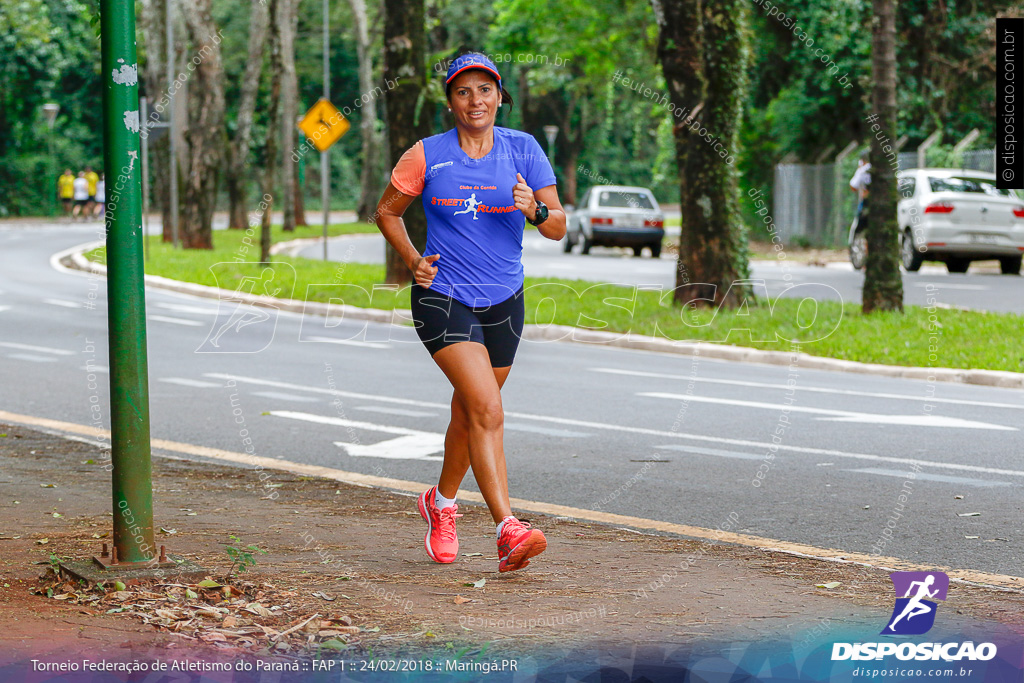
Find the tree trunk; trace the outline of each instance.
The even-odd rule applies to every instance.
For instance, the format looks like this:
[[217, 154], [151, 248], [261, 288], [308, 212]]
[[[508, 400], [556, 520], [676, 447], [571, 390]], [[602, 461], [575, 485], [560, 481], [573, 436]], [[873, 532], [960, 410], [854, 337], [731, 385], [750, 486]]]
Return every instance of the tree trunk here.
[[184, 184], [181, 233], [183, 247], [187, 249], [212, 249], [212, 217], [216, 202], [220, 167], [225, 144], [224, 115], [223, 70], [219, 48], [221, 39], [210, 13], [211, 0], [192, 0], [181, 5], [185, 17], [187, 30], [196, 54], [189, 64], [195, 66], [192, 85], [189, 89], [188, 154], [188, 170]]
[[861, 310], [866, 314], [876, 310], [903, 312], [903, 290], [899, 256], [897, 212], [897, 193], [893, 165], [896, 161], [895, 141], [897, 120], [896, 103], [895, 14], [895, 0], [873, 0], [872, 35], [872, 92], [873, 114], [867, 118], [871, 125], [871, 179], [868, 198], [867, 253]]
[[[145, 95], [150, 99], [149, 107], [151, 114], [156, 113], [161, 121], [167, 122], [169, 111], [162, 103], [167, 92], [166, 35], [166, 0], [143, 0], [139, 17], [139, 25], [145, 47], [146, 60], [141, 69], [142, 83]], [[153, 141], [152, 137], [156, 129], [150, 129], [145, 134], [149, 135], [149, 165], [153, 181], [151, 191], [162, 217], [163, 234], [162, 241], [171, 243], [169, 177], [169, 135], [165, 134]]]
[[[372, 216], [383, 189], [381, 185], [381, 137], [377, 129], [377, 97], [360, 109], [361, 122], [360, 131], [362, 146], [361, 192], [357, 208], [358, 220], [366, 221]], [[373, 65], [365, 0], [349, 0], [355, 24], [360, 89], [364, 94], [374, 91]]]
[[[296, 172], [296, 178], [294, 188], [295, 226], [307, 226], [308, 224], [304, 215], [304, 196], [305, 174], [307, 171], [304, 169], [302, 173]], [[301, 163], [308, 165], [308, 157], [305, 157]]]
[[741, 0], [720, 0], [714, 3], [697, 0], [654, 0], [653, 5], [659, 29], [658, 53], [671, 100], [677, 109], [673, 127], [680, 180], [681, 231], [674, 301], [680, 305], [737, 307], [749, 293], [746, 286], [733, 283], [747, 276], [748, 268], [744, 230], [738, 215], [738, 191], [736, 169], [722, 157], [722, 149], [736, 155], [747, 52], [740, 21], [743, 9]]
[[[391, 167], [397, 163], [402, 154], [418, 140], [429, 135], [433, 112], [425, 91], [427, 77], [425, 52], [426, 40], [424, 25], [424, 0], [384, 0], [384, 76], [389, 88], [385, 96], [389, 133], [389, 154]], [[421, 255], [426, 243], [426, 221], [421, 202], [415, 200], [404, 214], [404, 222], [411, 241]], [[404, 285], [412, 282], [412, 274], [397, 252], [386, 242], [386, 283]], [[424, 99], [417, 117], [416, 109], [421, 94]]]
[[276, 144], [279, 132], [274, 124], [279, 114], [282, 76], [280, 23], [282, 6], [288, 4], [288, 0], [269, 0], [270, 29], [269, 36], [271, 86], [268, 119], [272, 124], [267, 126], [265, 143], [263, 184], [264, 198], [270, 198], [262, 216], [260, 241], [261, 247], [261, 263], [268, 263], [270, 259], [270, 249], [272, 241], [271, 228], [271, 216], [273, 208], [275, 173], [277, 166], [277, 151]]
[[295, 207], [296, 164], [291, 155], [296, 143], [297, 87], [294, 42], [297, 24], [297, 12], [298, 0], [279, 0], [281, 22], [279, 26], [281, 75], [280, 125], [282, 152], [282, 190], [283, 230], [293, 232], [296, 224]]
[[566, 203], [576, 206], [578, 194], [578, 188], [577, 167], [579, 163], [579, 151], [575, 148], [570, 148], [566, 155], [566, 164], [563, 179], [563, 190]]
[[228, 171], [225, 176], [229, 201], [229, 228], [244, 229], [248, 227], [247, 204], [248, 177], [246, 171], [251, 142], [251, 134], [256, 98], [259, 87], [268, 28], [268, 12], [265, 0], [253, 0], [251, 4], [247, 61], [242, 81], [234, 139], [228, 147]]

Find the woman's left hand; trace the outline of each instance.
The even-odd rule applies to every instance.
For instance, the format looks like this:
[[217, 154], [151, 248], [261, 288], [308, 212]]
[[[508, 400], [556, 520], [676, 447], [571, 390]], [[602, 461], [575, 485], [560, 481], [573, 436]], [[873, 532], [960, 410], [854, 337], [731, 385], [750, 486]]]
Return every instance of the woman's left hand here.
[[517, 172], [517, 183], [513, 189], [513, 195], [516, 208], [520, 210], [528, 219], [533, 220], [536, 216], [537, 205], [533, 190], [527, 185], [525, 180], [520, 173]]

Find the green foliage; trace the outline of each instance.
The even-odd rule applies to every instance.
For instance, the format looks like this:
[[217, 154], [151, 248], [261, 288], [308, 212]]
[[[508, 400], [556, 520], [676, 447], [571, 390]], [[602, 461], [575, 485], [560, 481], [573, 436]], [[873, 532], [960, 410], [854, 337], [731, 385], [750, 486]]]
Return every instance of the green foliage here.
[[243, 546], [240, 538], [230, 534], [229, 539], [239, 545], [235, 546], [226, 545], [225, 550], [233, 563], [227, 575], [230, 579], [237, 565], [239, 573], [244, 573], [247, 569], [256, 565], [253, 553], [262, 553], [266, 555], [267, 551], [262, 549], [257, 546], [252, 544]]
[[[467, 47], [512, 59], [498, 63], [517, 106], [498, 123], [527, 130], [543, 140], [542, 125], [559, 124], [555, 164], [561, 187], [573, 176], [582, 192], [593, 180], [578, 171], [579, 166], [612, 182], [650, 186], [662, 203], [678, 202], [679, 183], [669, 115], [665, 107], [611, 80], [616, 71], [660, 94], [668, 92], [655, 53], [657, 34], [651, 4], [645, 0], [567, 0], [555, 4], [539, 0], [428, 0], [426, 28], [431, 59], [428, 98], [444, 98], [435, 61]], [[771, 196], [774, 164], [788, 154], [809, 162], [832, 145], [834, 154], [852, 139], [866, 140], [864, 117], [870, 110], [870, 2], [866, 0], [791, 0], [782, 8], [814, 43], [810, 46], [752, 1], [744, 11], [752, 53], [742, 100], [744, 116], [736, 156], [741, 195], [756, 187]], [[0, 216], [47, 213], [53, 205], [56, 176], [65, 167], [102, 166], [102, 91], [97, 34], [98, 0], [0, 0], [0, 201]], [[909, 136], [908, 151], [938, 127], [951, 144], [975, 127], [981, 131], [980, 148], [994, 141], [994, 18], [1006, 5], [990, 0], [906, 0], [898, 4], [899, 131]], [[373, 104], [354, 106], [361, 96], [353, 19], [348, 2], [330, 3], [331, 100], [340, 108], [350, 107], [351, 131], [332, 148], [332, 200], [336, 206], [352, 206], [358, 197], [362, 153], [359, 127], [369, 105], [382, 113], [385, 93], [375, 94]], [[228, 129], [233, 131], [241, 77], [247, 55], [250, 0], [214, 0], [213, 17], [222, 30]], [[299, 3], [296, 54], [300, 113], [321, 97], [321, 4]], [[268, 124], [266, 106], [257, 106], [250, 155], [253, 192], [258, 169], [266, 163], [262, 146]], [[380, 5], [368, 2], [375, 73], [380, 82], [382, 55]], [[40, 107], [50, 100], [62, 106], [51, 137]], [[317, 207], [316, 163], [306, 173], [308, 209]], [[842, 86], [817, 51], [830, 56], [840, 76], [848, 73], [850, 88]], [[269, 76], [265, 67], [257, 102], [267, 101]], [[437, 133], [452, 124], [440, 110], [434, 123]], [[146, 36], [138, 32], [140, 61], [147, 55]], [[752, 212], [744, 202], [740, 213], [753, 228]], [[164, 84], [141, 83], [144, 90], [160, 90]], [[190, 51], [179, 32], [179, 50]]]
[[[76, 171], [87, 163], [99, 168], [102, 137], [99, 108], [95, 104], [100, 96], [98, 44], [89, 22], [89, 11], [86, 5], [75, 0], [0, 0], [0, 103], [0, 214], [39, 213], [53, 204], [56, 188], [56, 177], [65, 166], [71, 165]], [[61, 106], [53, 137], [56, 174], [50, 172], [48, 146], [51, 139], [41, 106], [52, 100]]]

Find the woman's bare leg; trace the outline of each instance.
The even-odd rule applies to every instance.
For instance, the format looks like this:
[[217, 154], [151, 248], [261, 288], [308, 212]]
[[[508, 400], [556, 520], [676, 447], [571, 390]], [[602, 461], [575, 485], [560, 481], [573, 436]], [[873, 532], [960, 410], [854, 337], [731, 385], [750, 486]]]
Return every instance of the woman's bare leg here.
[[[470, 466], [469, 451], [468, 416], [464, 405], [457, 391], [453, 391], [451, 411], [451, 420], [445, 437], [444, 460], [438, 486], [440, 493], [447, 498], [454, 498]], [[500, 390], [508, 376], [512, 366], [492, 369]]]
[[[496, 524], [511, 514], [508, 492], [507, 475], [503, 447], [503, 410], [497, 373], [492, 369], [486, 346], [477, 342], [460, 342], [444, 347], [432, 356], [451, 383], [465, 413], [466, 437], [468, 459], [479, 488]], [[465, 473], [464, 464], [458, 449], [462, 439], [455, 433], [451, 439], [454, 449], [452, 466], [448, 464], [448, 435], [446, 439], [445, 464], [442, 471], [444, 485], [449, 488], [457, 477], [459, 482]]]

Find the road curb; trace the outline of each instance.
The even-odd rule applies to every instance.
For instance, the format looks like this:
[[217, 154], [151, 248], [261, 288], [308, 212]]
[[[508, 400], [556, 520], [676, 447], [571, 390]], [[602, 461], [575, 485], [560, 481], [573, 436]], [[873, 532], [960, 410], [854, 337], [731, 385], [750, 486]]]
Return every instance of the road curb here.
[[[307, 247], [318, 244], [322, 244], [324, 237], [317, 237], [313, 238], [299, 238], [277, 243], [271, 246], [269, 252], [272, 256], [282, 254], [287, 256], [298, 257], [298, 252]], [[373, 235], [375, 233], [347, 233], [328, 237], [328, 241], [337, 240], [343, 240], [347, 238], [362, 237], [369, 235]]]
[[[814, 356], [803, 352], [771, 351], [706, 342], [678, 341], [629, 333], [611, 333], [555, 324], [543, 325], [530, 324], [524, 326], [522, 338], [534, 341], [564, 341], [589, 344], [599, 343], [621, 348], [768, 365], [778, 365], [937, 382], [937, 381], [1016, 389], [1024, 388], [1024, 373], [986, 370], [890, 366]], [[218, 300], [222, 299], [291, 312], [302, 313], [395, 324], [411, 320], [411, 311], [407, 309], [382, 310], [358, 307], [345, 304], [330, 304], [260, 296], [174, 280], [154, 275], [145, 275], [146, 286]], [[87, 260], [82, 253], [104, 244], [100, 242], [90, 242], [56, 254], [50, 262], [61, 262], [74, 269], [105, 276], [107, 267]]]

